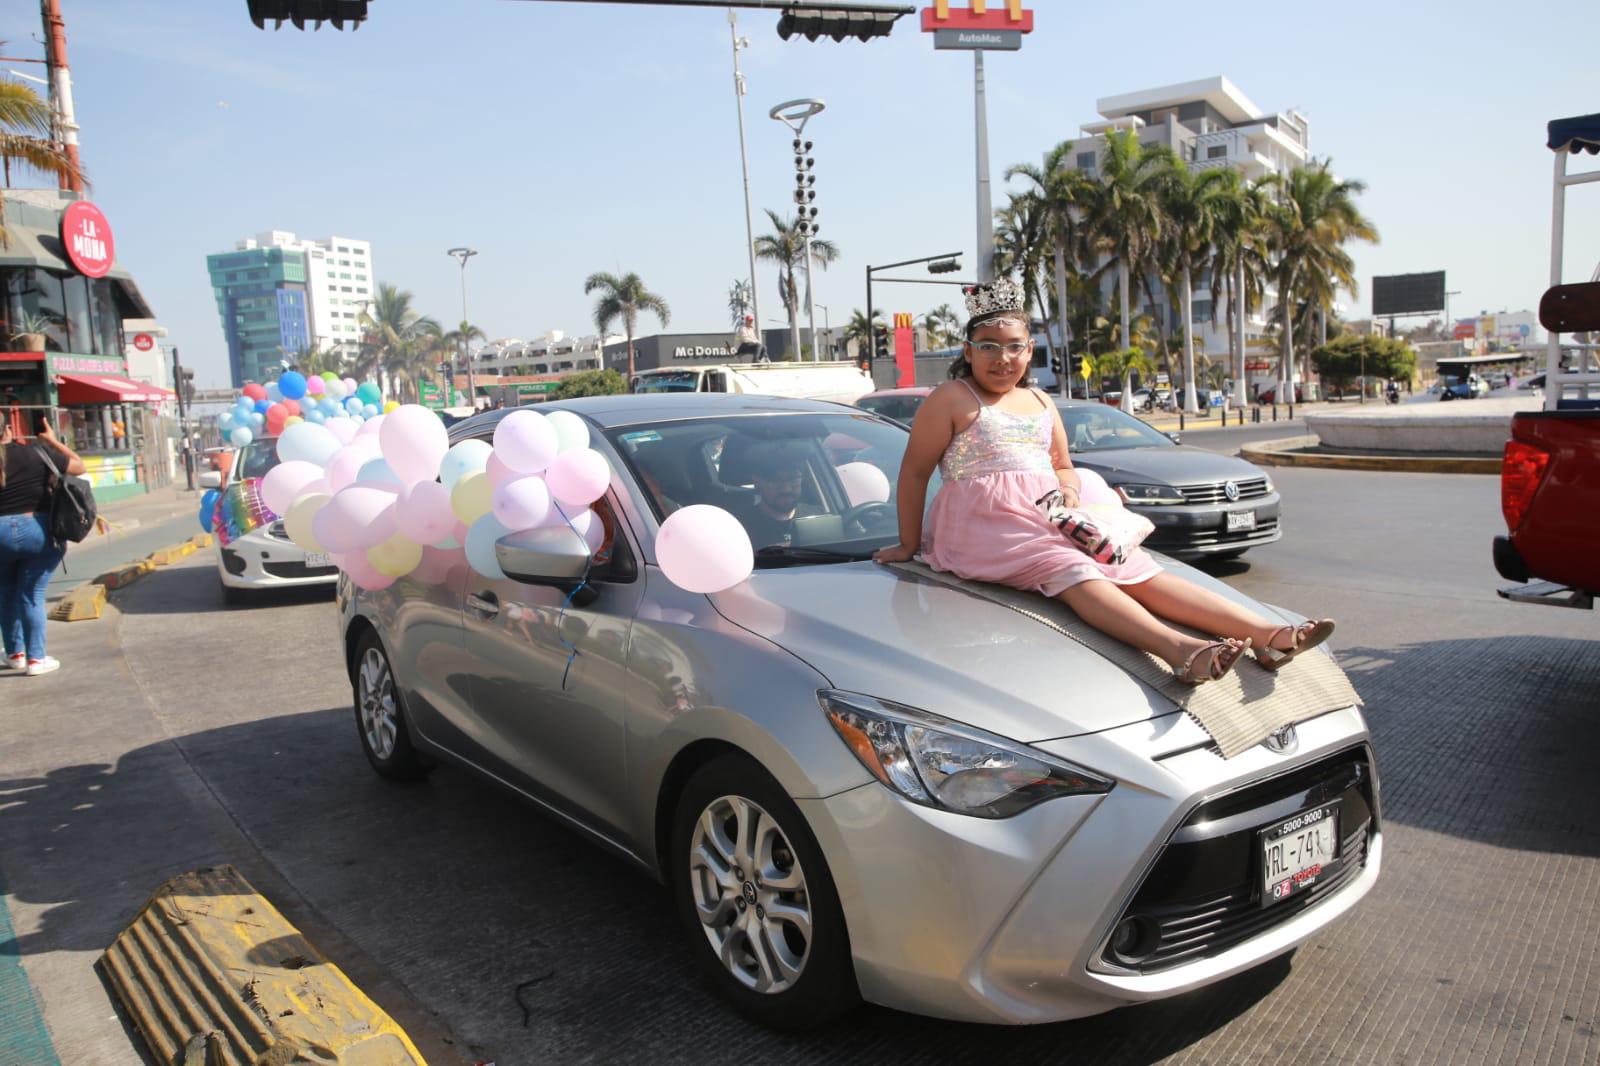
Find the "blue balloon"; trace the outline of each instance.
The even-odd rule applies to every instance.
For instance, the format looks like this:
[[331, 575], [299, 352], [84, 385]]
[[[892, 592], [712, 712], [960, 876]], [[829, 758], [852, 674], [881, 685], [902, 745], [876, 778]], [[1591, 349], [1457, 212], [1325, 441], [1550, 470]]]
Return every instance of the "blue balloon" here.
[[317, 408], [326, 416], [336, 416], [342, 409], [338, 400], [329, 397], [325, 397], [317, 403]]
[[279, 378], [277, 382], [277, 388], [285, 398], [298, 400], [306, 394], [307, 384], [305, 376], [297, 371], [285, 371]]
[[211, 507], [202, 501], [198, 515], [198, 520], [201, 527], [204, 532], [209, 533], [213, 532], [213, 528], [214, 516]]
[[250, 416], [250, 422], [254, 427], [259, 428], [263, 426], [265, 422], [265, 416], [258, 412], [252, 412]]
[[218, 416], [218, 423], [219, 429], [225, 431], [233, 428], [235, 421], [235, 410], [231, 409]]
[[383, 487], [392, 487], [397, 490], [403, 487], [401, 480], [392, 470], [388, 463], [380, 458], [370, 460], [359, 468], [356, 479], [357, 483]]
[[344, 406], [346, 411], [352, 414], [358, 414], [362, 413], [363, 407], [363, 402], [359, 397], [351, 396], [344, 401]]
[[277, 402], [284, 398], [279, 388], [278, 384], [274, 382], [266, 385], [265, 389], [267, 396], [267, 400], [271, 402]]
[[252, 409], [257, 413], [264, 414], [271, 406], [270, 401], [263, 399], [255, 402]]
[[303, 417], [307, 422], [320, 425], [326, 422], [327, 416], [319, 409], [315, 408], [311, 408], [304, 411]]
[[363, 416], [369, 419], [375, 417], [379, 414], [379, 408], [374, 404], [369, 403], [364, 405], [362, 412]]

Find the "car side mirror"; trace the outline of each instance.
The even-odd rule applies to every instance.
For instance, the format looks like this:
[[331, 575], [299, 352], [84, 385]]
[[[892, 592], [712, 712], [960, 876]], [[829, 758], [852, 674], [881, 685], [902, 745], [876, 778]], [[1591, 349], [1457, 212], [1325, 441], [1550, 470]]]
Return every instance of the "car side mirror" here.
[[[511, 533], [498, 539], [495, 548], [498, 564], [510, 579], [527, 584], [559, 588], [569, 592], [580, 587], [585, 577], [592, 569], [590, 549], [585, 539], [568, 526], [553, 526]], [[598, 595], [592, 587], [584, 586], [573, 599], [575, 605], [584, 606]]]
[[198, 478], [198, 484], [200, 488], [207, 489], [220, 489], [222, 486], [222, 474], [218, 471], [207, 471], [200, 474]]
[[1175, 444], [1181, 444], [1181, 437], [1179, 433], [1173, 432], [1169, 432], [1165, 435]]

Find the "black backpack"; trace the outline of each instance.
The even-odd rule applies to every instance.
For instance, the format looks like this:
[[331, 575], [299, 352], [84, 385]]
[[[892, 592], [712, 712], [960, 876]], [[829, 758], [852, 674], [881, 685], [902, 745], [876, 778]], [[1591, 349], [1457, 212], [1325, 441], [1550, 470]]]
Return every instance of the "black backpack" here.
[[43, 445], [35, 445], [40, 457], [55, 476], [55, 482], [51, 491], [49, 514], [49, 527], [52, 538], [59, 541], [81, 542], [94, 529], [97, 510], [90, 483], [83, 478], [62, 474]]

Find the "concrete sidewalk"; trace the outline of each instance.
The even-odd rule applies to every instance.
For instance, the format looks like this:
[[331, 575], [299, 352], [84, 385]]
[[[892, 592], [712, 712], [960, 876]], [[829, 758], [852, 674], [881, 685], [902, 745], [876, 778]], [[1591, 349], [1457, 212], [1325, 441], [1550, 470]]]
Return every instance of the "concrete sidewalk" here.
[[65, 559], [52, 576], [47, 589], [47, 601], [54, 602], [71, 590], [100, 574], [143, 558], [153, 552], [170, 546], [202, 532], [198, 519], [200, 491], [191, 492], [177, 486], [168, 486], [144, 495], [108, 502], [97, 509], [110, 526], [109, 533], [92, 532], [82, 543], [69, 546]]

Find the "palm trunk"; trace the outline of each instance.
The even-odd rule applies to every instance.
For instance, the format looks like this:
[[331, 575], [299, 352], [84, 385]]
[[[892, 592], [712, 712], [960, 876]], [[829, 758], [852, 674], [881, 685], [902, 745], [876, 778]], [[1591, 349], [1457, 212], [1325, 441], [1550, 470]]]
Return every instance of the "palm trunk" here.
[[1130, 326], [1129, 293], [1129, 274], [1125, 259], [1119, 259], [1118, 267], [1119, 281], [1119, 306], [1121, 334], [1121, 347], [1125, 349], [1132, 346], [1129, 334]]
[[1194, 359], [1191, 274], [1189, 265], [1185, 262], [1182, 269], [1182, 310], [1184, 322], [1184, 408], [1190, 414], [1198, 414], [1197, 393], [1194, 376], [1195, 372]]
[[1277, 397], [1279, 402], [1286, 402], [1285, 397], [1289, 398], [1287, 402], [1292, 402], [1294, 377], [1292, 361], [1293, 357], [1292, 310], [1290, 302], [1290, 294], [1292, 287], [1292, 270], [1285, 272], [1280, 284], [1280, 290], [1278, 295], [1281, 313], [1281, 335], [1280, 376], [1281, 382]]
[[1062, 373], [1058, 382], [1060, 396], [1070, 396], [1070, 333], [1067, 320], [1066, 264], [1065, 239], [1058, 236], [1054, 252], [1054, 260], [1057, 306], [1057, 320], [1063, 346], [1062, 363]]
[[786, 272], [786, 289], [787, 297], [786, 304], [788, 312], [791, 338], [791, 361], [800, 361], [802, 357], [798, 312], [798, 291], [794, 276], [794, 269], [791, 261]]
[[636, 369], [635, 360], [634, 338], [631, 330], [627, 334], [627, 362], [628, 392], [633, 392]]
[[1231, 324], [1230, 333], [1236, 329], [1238, 375], [1236, 379], [1235, 394], [1239, 406], [1243, 407], [1247, 400], [1246, 367], [1247, 358], [1244, 332], [1246, 315], [1245, 298], [1244, 263], [1242, 255], [1236, 265], [1234, 289], [1230, 306], [1230, 315], [1235, 317]]

